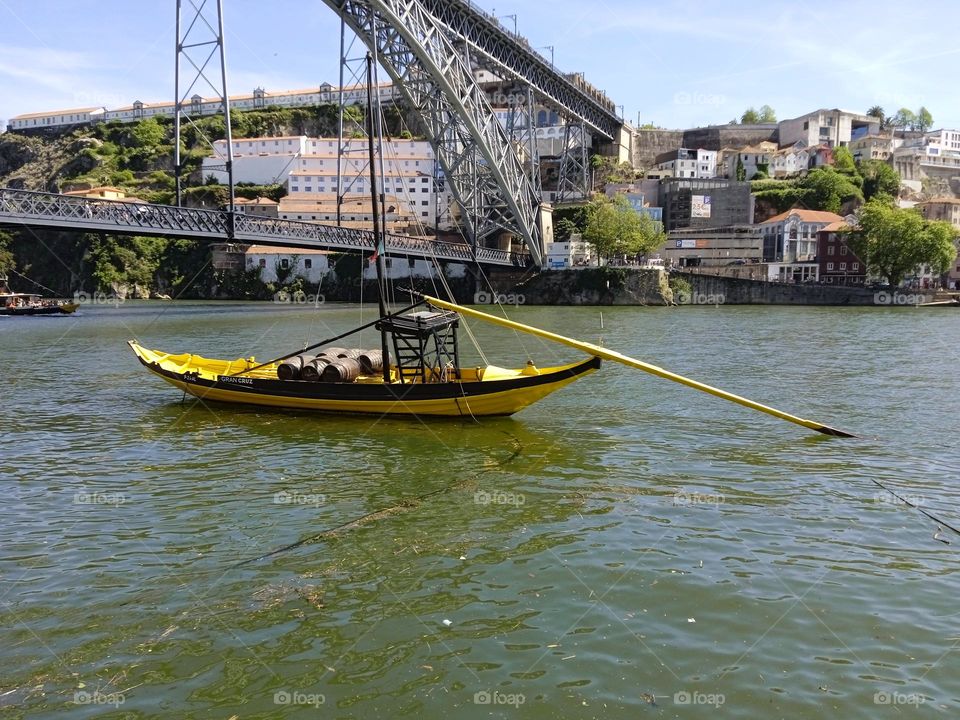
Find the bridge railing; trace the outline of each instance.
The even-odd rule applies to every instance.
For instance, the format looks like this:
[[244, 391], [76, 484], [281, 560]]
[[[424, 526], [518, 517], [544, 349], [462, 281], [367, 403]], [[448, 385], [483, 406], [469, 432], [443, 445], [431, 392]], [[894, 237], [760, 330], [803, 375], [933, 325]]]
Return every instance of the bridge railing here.
[[[85, 231], [117, 231], [123, 234], [135, 234], [140, 230], [146, 234], [177, 235], [255, 243], [306, 243], [310, 246], [372, 253], [376, 247], [372, 231], [300, 221], [250, 216], [235, 212], [233, 238], [230, 237], [230, 214], [225, 211], [182, 207], [0, 188], [0, 223], [4, 217], [19, 224], [55, 225]], [[470, 263], [475, 261], [490, 264], [524, 266], [530, 261], [527, 256], [491, 248], [477, 248], [476, 259], [470, 245], [391, 234], [386, 236], [386, 253], [417, 256]]]

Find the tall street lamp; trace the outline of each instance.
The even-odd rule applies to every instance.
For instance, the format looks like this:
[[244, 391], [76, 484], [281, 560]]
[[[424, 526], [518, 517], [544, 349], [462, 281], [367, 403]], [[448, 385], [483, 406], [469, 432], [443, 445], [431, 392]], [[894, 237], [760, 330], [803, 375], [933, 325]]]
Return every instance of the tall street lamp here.
[[555, 49], [553, 45], [548, 46], [542, 46], [536, 49], [546, 49], [550, 51], [550, 58], [551, 68], [554, 68], [554, 51]]

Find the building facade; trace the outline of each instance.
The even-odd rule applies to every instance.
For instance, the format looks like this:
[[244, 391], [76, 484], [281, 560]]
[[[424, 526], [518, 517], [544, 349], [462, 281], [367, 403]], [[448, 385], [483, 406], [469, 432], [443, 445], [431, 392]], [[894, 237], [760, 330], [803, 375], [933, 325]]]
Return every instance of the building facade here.
[[778, 123], [779, 143], [781, 147], [801, 142], [806, 146], [826, 145], [830, 147], [846, 146], [854, 139], [866, 135], [879, 133], [879, 119], [870, 116], [838, 109], [820, 109], [805, 115]]
[[775, 216], [760, 224], [763, 237], [763, 260], [769, 263], [806, 263], [815, 261], [817, 256], [818, 232], [833, 223], [843, 222], [844, 218], [832, 212], [793, 209]]
[[819, 266], [819, 281], [826, 284], [860, 286], [865, 284], [867, 277], [866, 266], [848, 244], [850, 226], [844, 220], [827, 224], [817, 232], [817, 259]]
[[[48, 127], [59, 127], [103, 121], [132, 122], [151, 117], [173, 117], [176, 106], [173, 101], [145, 103], [137, 99], [130, 105], [110, 110], [100, 107], [32, 113], [15, 116], [8, 121], [8, 128], [13, 131]], [[252, 93], [229, 96], [230, 109], [251, 110], [272, 107], [305, 107], [339, 102], [340, 89], [328, 83], [322, 83], [319, 87], [294, 90], [283, 90], [271, 92], [258, 87]], [[220, 98], [205, 98], [195, 93], [185, 104], [184, 110], [194, 116], [212, 115], [222, 112], [222, 102]], [[343, 87], [344, 104], [366, 104], [366, 85], [353, 85]], [[374, 89], [381, 102], [392, 102], [400, 98], [400, 91], [390, 83], [382, 83]]]
[[937, 130], [925, 134], [921, 137], [905, 140], [902, 145], [893, 150], [893, 162], [894, 168], [904, 180], [922, 180], [930, 177], [945, 178], [960, 175], [960, 130]]
[[[960, 230], [960, 199], [951, 197], [935, 198], [935, 199], [919, 204], [919, 208], [925, 219], [944, 221], [949, 223]], [[946, 276], [947, 287], [952, 290], [960, 289], [960, 234], [955, 240], [958, 254]]]
[[678, 179], [665, 180], [660, 183], [659, 205], [663, 210], [663, 226], [667, 232], [684, 228], [706, 228], [753, 224], [754, 202], [749, 183], [723, 179]]
[[655, 169], [668, 173], [670, 177], [683, 178], [695, 178], [704, 179], [716, 177], [717, 152], [703, 149], [695, 149], [679, 148], [657, 155], [655, 162]]
[[698, 267], [715, 271], [721, 268], [755, 266], [762, 261], [763, 253], [763, 237], [760, 228], [754, 225], [735, 225], [735, 226], [694, 229], [689, 228], [670, 232], [660, 253], [672, 267]]

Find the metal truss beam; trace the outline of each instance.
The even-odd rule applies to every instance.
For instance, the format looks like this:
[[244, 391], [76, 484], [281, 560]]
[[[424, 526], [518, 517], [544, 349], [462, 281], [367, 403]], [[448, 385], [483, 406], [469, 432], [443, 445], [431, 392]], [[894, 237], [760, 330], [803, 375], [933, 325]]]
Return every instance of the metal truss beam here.
[[589, 155], [588, 151], [589, 139], [586, 129], [583, 124], [575, 125], [568, 122], [564, 129], [564, 145], [560, 163], [558, 183], [557, 203], [574, 202], [581, 201], [588, 198], [591, 190], [589, 178]]
[[[106, 233], [110, 235], [188, 238], [218, 242], [230, 240], [243, 243], [372, 253], [376, 246], [373, 232], [308, 222], [249, 216], [221, 211], [88, 198], [48, 193], [0, 188], [0, 226]], [[476, 254], [467, 244], [442, 242], [387, 233], [385, 250], [391, 255], [459, 262], [518, 267], [525, 266], [523, 256], [492, 248], [478, 248]], [[234, 236], [228, 236], [233, 224]]]
[[440, 164], [478, 245], [504, 230], [523, 240], [537, 266], [542, 263], [542, 243], [539, 222], [540, 198], [526, 176], [521, 162], [492, 111], [484, 93], [474, 80], [472, 70], [452, 42], [449, 29], [427, 11], [421, 0], [324, 0], [351, 28], [377, 57], [409, 104], [421, 116]]
[[464, 39], [478, 52], [493, 62], [505, 80], [518, 79], [533, 88], [539, 97], [546, 99], [564, 114], [584, 123], [591, 131], [613, 141], [623, 122], [616, 114], [616, 108], [612, 101], [587, 87], [579, 85], [563, 74], [531, 48], [518, 41], [518, 37], [504, 30], [493, 19], [465, 0], [418, 0], [424, 9], [456, 35]]
[[[228, 181], [229, 202], [228, 209], [231, 219], [235, 209], [232, 135], [227, 86], [222, 0], [176, 0], [175, 102], [174, 125], [174, 165], [176, 185], [176, 204], [181, 206], [182, 196], [181, 126], [183, 119], [194, 125], [200, 135], [205, 137], [192, 119], [203, 115], [203, 98], [197, 103], [193, 100], [203, 90], [209, 89], [220, 102], [219, 111], [223, 114], [225, 123], [226, 156], [224, 160]], [[216, 154], [217, 150], [210, 138], [206, 138]], [[232, 232], [232, 220], [228, 229]]]

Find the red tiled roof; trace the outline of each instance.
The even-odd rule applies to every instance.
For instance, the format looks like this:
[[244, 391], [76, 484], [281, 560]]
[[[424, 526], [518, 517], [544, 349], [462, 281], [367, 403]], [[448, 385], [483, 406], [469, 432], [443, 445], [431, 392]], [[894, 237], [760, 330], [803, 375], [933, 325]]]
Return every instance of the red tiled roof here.
[[823, 211], [818, 211], [795, 208], [774, 216], [760, 224], [768, 224], [780, 222], [785, 220], [792, 215], [797, 215], [802, 222], [817, 223], [828, 223], [843, 222], [843, 217], [835, 213]]

